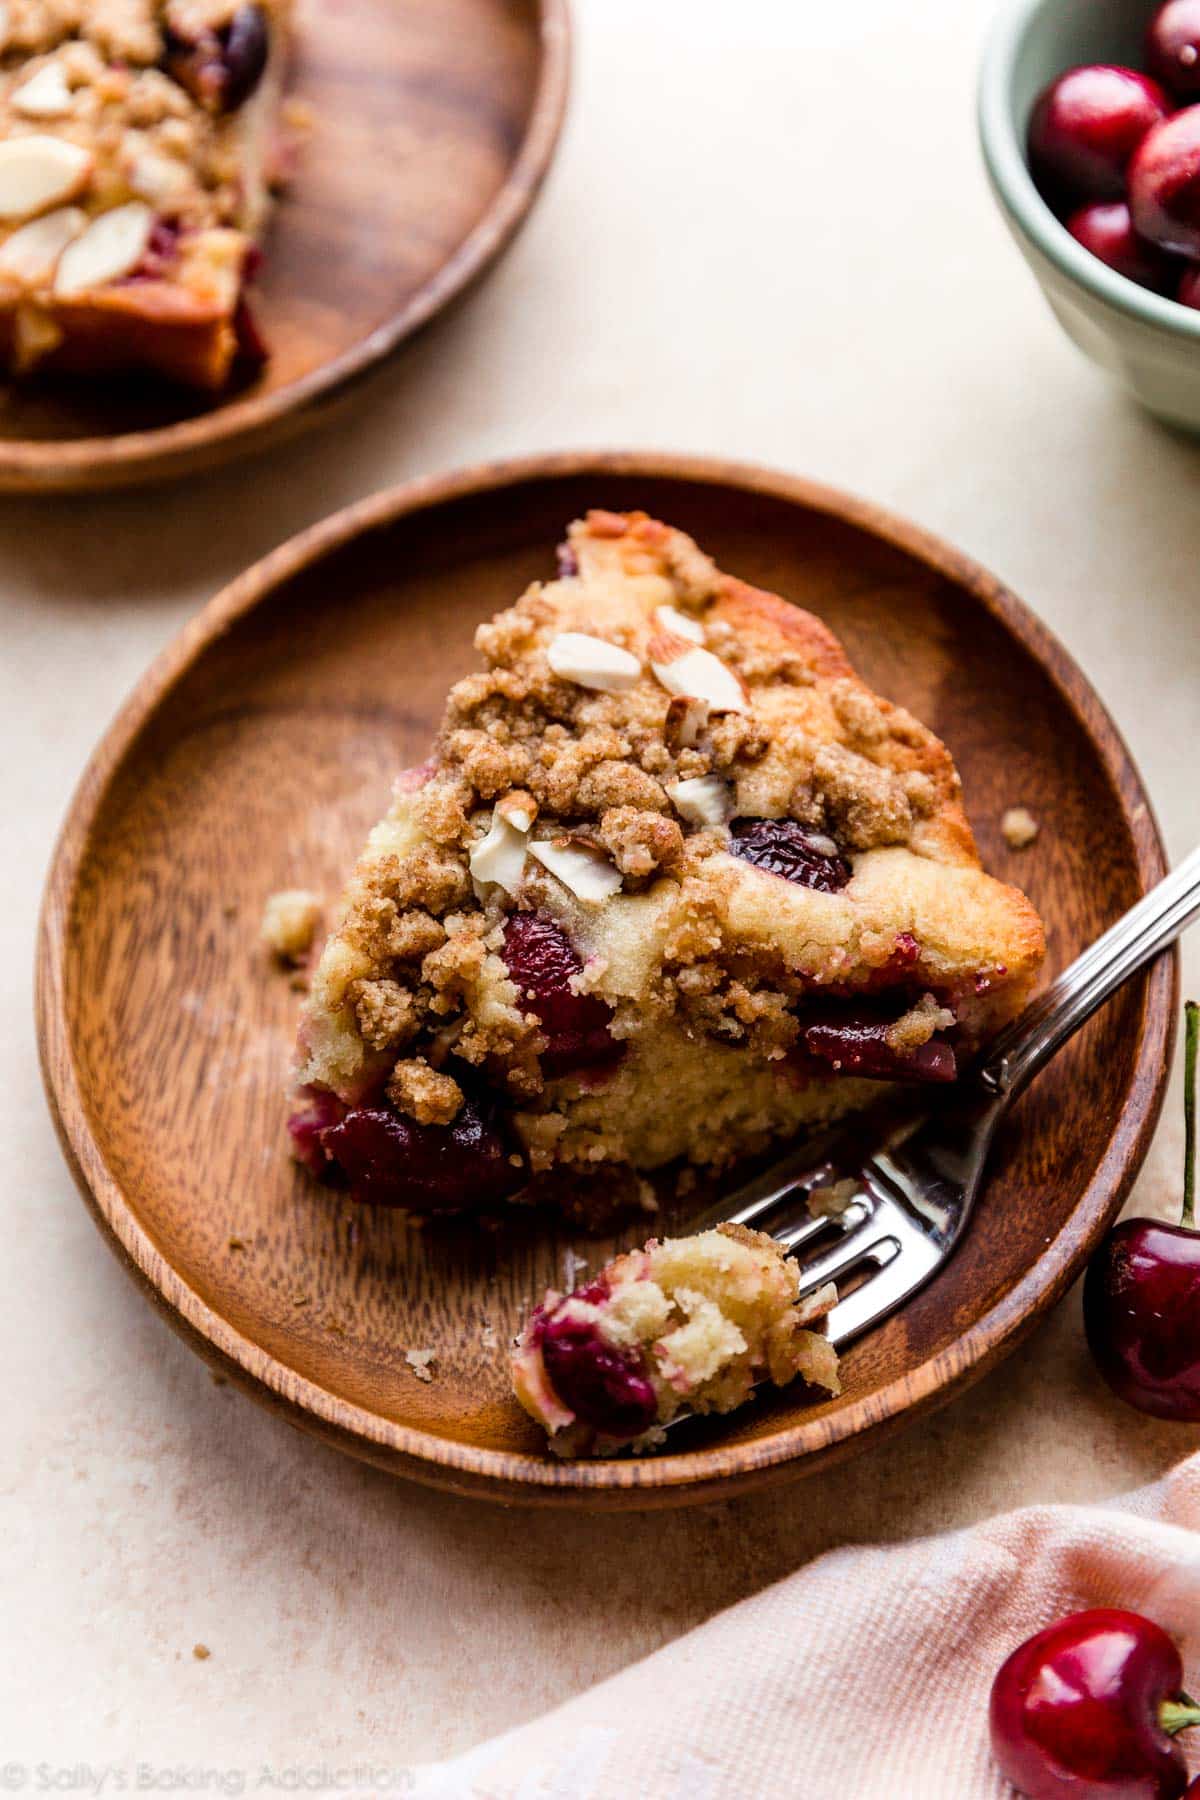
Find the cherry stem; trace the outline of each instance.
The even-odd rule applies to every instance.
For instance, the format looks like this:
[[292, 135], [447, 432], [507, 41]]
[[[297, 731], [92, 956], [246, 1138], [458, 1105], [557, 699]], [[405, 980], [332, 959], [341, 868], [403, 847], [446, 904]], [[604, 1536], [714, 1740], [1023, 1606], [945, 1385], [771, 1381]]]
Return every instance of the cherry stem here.
[[1173, 1736], [1185, 1729], [1200, 1724], [1200, 1707], [1187, 1694], [1181, 1694], [1177, 1700], [1166, 1700], [1159, 1705], [1159, 1722], [1161, 1727], [1168, 1735]]
[[1180, 1224], [1188, 1229], [1195, 1229], [1196, 1101], [1197, 1045], [1200, 1038], [1200, 1005], [1190, 999], [1185, 1006], [1185, 1154], [1183, 1207]]

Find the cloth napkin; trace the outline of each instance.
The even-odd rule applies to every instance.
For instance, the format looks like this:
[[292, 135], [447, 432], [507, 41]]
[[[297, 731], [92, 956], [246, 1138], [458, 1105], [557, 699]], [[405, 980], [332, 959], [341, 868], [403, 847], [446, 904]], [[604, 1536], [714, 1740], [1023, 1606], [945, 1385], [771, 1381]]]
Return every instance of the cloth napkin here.
[[416, 1775], [418, 1800], [822, 1800], [998, 1800], [1013, 1793], [992, 1765], [987, 1738], [987, 1701], [993, 1676], [1011, 1648], [1062, 1615], [1093, 1605], [1117, 1605], [1147, 1614], [1168, 1630], [1180, 1645], [1191, 1692], [1200, 1674], [1200, 1453], [1158, 1483], [1103, 1506], [1045, 1506], [1020, 1509], [961, 1532], [890, 1546], [832, 1552], [542, 1717]]

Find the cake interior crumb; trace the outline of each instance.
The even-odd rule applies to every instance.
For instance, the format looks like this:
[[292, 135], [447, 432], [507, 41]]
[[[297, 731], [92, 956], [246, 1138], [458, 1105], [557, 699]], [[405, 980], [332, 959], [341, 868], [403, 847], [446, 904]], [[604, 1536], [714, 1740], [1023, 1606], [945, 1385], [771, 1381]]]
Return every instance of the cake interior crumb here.
[[844, 1212], [859, 1190], [859, 1184], [852, 1176], [839, 1181], [812, 1189], [808, 1198], [808, 1207], [811, 1216], [837, 1216]]
[[405, 1361], [418, 1379], [428, 1383], [433, 1380], [431, 1365], [435, 1357], [434, 1349], [410, 1349], [405, 1351]]

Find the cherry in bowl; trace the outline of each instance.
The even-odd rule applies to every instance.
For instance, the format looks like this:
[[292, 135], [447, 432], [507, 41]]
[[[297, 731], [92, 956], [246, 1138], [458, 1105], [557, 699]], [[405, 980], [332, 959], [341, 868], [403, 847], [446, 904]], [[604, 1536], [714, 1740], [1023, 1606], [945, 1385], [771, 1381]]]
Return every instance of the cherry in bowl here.
[[1162, 1627], [1139, 1614], [1109, 1607], [1074, 1613], [1028, 1639], [1010, 1655], [995, 1678], [990, 1696], [989, 1723], [993, 1754], [1003, 1774], [1028, 1800], [1180, 1800], [1189, 1781], [1177, 1733], [1200, 1722], [1200, 1709], [1184, 1692], [1180, 1653]]
[[1200, 1039], [1200, 1007], [1190, 1000], [1186, 1006], [1184, 1198], [1180, 1224], [1172, 1225], [1145, 1218], [1131, 1218], [1114, 1227], [1092, 1259], [1084, 1283], [1084, 1322], [1089, 1345], [1098, 1369], [1114, 1392], [1135, 1409], [1159, 1418], [1200, 1424], [1200, 1235], [1195, 1222], [1195, 1133], [1197, 1046]]
[[1140, 237], [1134, 229], [1129, 207], [1122, 201], [1093, 203], [1072, 213], [1066, 227], [1081, 245], [1118, 274], [1147, 288], [1166, 294], [1175, 290], [1179, 280], [1179, 264], [1165, 252]]
[[1139, 71], [1115, 65], [1096, 64], [1069, 69], [1049, 85], [1037, 100], [1030, 120], [1028, 142], [1031, 169], [1038, 184], [1051, 203], [1065, 209], [1090, 202], [1123, 200], [1129, 161], [1152, 128], [1168, 118], [1170, 103], [1159, 84]]
[[1147, 29], [1145, 51], [1149, 73], [1176, 98], [1182, 101], [1200, 100], [1200, 0], [1165, 0], [1153, 16]]
[[1140, 143], [1129, 166], [1128, 198], [1133, 225], [1138, 234], [1166, 251], [1195, 259], [1200, 258], [1200, 105], [1194, 105], [1155, 126]]

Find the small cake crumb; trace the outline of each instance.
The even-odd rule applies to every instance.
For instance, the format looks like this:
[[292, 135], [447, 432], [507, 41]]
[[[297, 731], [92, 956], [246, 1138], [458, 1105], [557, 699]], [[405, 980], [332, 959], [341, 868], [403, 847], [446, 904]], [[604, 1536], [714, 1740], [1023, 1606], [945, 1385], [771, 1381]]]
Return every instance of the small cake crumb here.
[[1024, 806], [1010, 808], [1004, 813], [1001, 824], [1002, 835], [1010, 848], [1016, 850], [1026, 848], [1036, 840], [1040, 830], [1039, 823]]
[[808, 1196], [808, 1206], [810, 1214], [815, 1217], [836, 1217], [843, 1213], [859, 1191], [859, 1183], [853, 1178], [846, 1178], [831, 1184], [814, 1188]]
[[244, 1253], [247, 1247], [245, 1242], [242, 1238], [235, 1236], [230, 1236], [227, 1241], [227, 1249], [232, 1253]]
[[421, 1125], [450, 1125], [463, 1104], [463, 1091], [453, 1078], [434, 1071], [423, 1056], [399, 1062], [395, 1065], [387, 1086], [387, 1095], [397, 1110], [414, 1118]]
[[212, 1654], [210, 1650], [204, 1643], [198, 1642], [193, 1646], [192, 1654], [194, 1659], [200, 1661], [208, 1660]]
[[434, 1360], [435, 1352], [431, 1349], [410, 1349], [405, 1352], [405, 1359], [415, 1376], [420, 1380], [427, 1383], [432, 1382], [433, 1378], [430, 1366]]
[[268, 898], [261, 927], [261, 937], [279, 959], [286, 962], [297, 962], [307, 954], [312, 945], [321, 913], [320, 899], [309, 890], [277, 891]]

